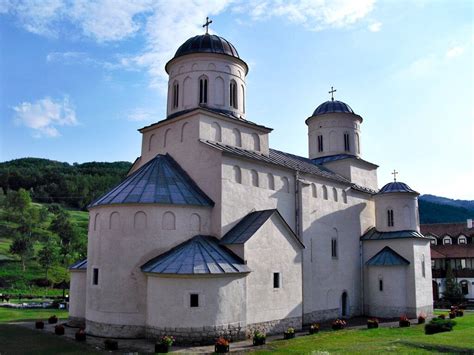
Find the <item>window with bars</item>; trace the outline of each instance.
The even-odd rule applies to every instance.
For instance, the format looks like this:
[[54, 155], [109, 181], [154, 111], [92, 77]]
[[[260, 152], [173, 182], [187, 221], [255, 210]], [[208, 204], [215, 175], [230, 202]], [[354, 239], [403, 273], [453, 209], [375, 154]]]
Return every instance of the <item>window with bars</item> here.
[[349, 152], [350, 150], [350, 146], [349, 135], [348, 133], [344, 133], [344, 148], [346, 152]]
[[337, 239], [335, 238], [334, 237], [331, 241], [331, 254], [332, 258], [337, 258]]
[[322, 135], [318, 135], [318, 152], [323, 152], [323, 137]]
[[237, 88], [235, 81], [231, 81], [230, 86], [230, 106], [236, 109], [238, 108]]
[[177, 108], [179, 104], [179, 85], [176, 81], [173, 86], [173, 108]]
[[394, 213], [392, 209], [388, 209], [390, 210], [387, 210], [387, 223], [388, 227], [393, 227], [394, 225]]
[[207, 78], [204, 77], [200, 79], [199, 84], [199, 88], [200, 92], [199, 97], [199, 103], [202, 104], [207, 104], [208, 100], [208, 82]]

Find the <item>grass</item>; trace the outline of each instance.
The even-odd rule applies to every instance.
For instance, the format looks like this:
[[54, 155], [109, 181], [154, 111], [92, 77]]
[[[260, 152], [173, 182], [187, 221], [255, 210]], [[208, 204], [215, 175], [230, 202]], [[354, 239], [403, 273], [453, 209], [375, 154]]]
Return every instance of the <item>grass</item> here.
[[61, 319], [67, 319], [69, 313], [65, 310], [53, 309], [17, 309], [4, 307], [0, 307], [0, 323], [14, 322], [18, 321], [35, 320], [47, 320], [50, 316], [55, 315]]
[[378, 353], [426, 354], [436, 352], [458, 353], [462, 352], [474, 354], [474, 313], [467, 313], [464, 317], [456, 318], [457, 324], [452, 332], [440, 333], [432, 335], [424, 335], [424, 325], [413, 325], [408, 328], [385, 328], [356, 330], [324, 331], [317, 334], [301, 337], [291, 340], [269, 342], [267, 350], [257, 351], [257, 354], [278, 353], [285, 354], [289, 353], [300, 354], [305, 354], [322, 352], [333, 353], [350, 353], [355, 354]]

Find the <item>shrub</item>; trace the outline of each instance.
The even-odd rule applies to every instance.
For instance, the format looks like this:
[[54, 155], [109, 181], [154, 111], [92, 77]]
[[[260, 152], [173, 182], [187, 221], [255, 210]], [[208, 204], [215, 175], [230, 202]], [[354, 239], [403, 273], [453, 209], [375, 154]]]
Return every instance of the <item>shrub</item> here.
[[65, 329], [63, 325], [56, 325], [54, 329], [55, 329], [55, 334], [58, 335], [64, 335], [65, 333]]
[[314, 323], [310, 325], [309, 332], [310, 334], [314, 334], [318, 333], [320, 329], [320, 325], [316, 323]]
[[411, 325], [410, 321], [406, 315], [402, 315], [400, 318], [399, 322], [399, 326], [402, 327], [409, 327]]
[[345, 320], [340, 319], [336, 319], [332, 324], [332, 329], [335, 330], [340, 330], [345, 328], [347, 324]]
[[437, 319], [435, 318], [425, 325], [425, 334], [429, 335], [430, 334], [434, 334], [442, 332], [447, 332], [452, 330], [452, 329], [456, 324], [456, 322], [451, 320], [441, 319]]
[[110, 339], [106, 339], [104, 342], [104, 346], [106, 350], [118, 350], [118, 341]]
[[35, 324], [35, 328], [38, 329], [44, 329], [44, 322], [42, 321], [36, 321]]
[[83, 328], [80, 328], [75, 334], [75, 340], [78, 341], [85, 341], [86, 339], [86, 334]]
[[54, 316], [49, 317], [48, 322], [50, 324], [56, 324], [58, 321], [58, 319], [56, 315], [52, 315]]
[[367, 320], [367, 328], [369, 329], [378, 328], [379, 324], [379, 322], [377, 318], [371, 318]]

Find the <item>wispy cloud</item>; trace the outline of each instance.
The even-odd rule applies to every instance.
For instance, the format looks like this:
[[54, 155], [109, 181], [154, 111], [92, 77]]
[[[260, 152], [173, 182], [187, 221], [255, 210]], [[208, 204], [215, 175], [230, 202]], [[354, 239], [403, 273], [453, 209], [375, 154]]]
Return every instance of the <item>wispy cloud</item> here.
[[49, 137], [56, 137], [61, 135], [57, 128], [59, 126], [72, 126], [77, 125], [76, 113], [68, 98], [65, 97], [61, 100], [56, 101], [48, 97], [32, 102], [24, 102], [12, 108], [15, 112], [15, 121], [17, 124], [25, 126], [32, 129], [35, 137], [40, 137], [44, 136]]
[[156, 117], [156, 112], [154, 111], [142, 108], [137, 108], [133, 110], [127, 115], [127, 120], [137, 122], [142, 121], [146, 121], [151, 120]]
[[464, 47], [460, 46], [455, 46], [453, 47], [448, 49], [446, 53], [446, 57], [449, 58], [453, 58], [461, 56], [464, 53], [465, 49]]
[[374, 32], [379, 32], [381, 30], [382, 24], [381, 22], [375, 22], [371, 24], [368, 27], [369, 31]]

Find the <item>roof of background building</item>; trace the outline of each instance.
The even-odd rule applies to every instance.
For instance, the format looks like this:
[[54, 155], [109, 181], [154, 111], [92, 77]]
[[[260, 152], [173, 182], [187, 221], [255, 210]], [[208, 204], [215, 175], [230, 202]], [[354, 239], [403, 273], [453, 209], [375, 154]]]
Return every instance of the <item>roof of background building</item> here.
[[87, 259], [83, 259], [85, 260], [81, 260], [75, 263], [68, 268], [71, 270], [86, 270], [87, 268]]
[[446, 223], [424, 224], [420, 225], [420, 229], [422, 233], [430, 233], [435, 235], [441, 238], [447, 235], [452, 237], [456, 237], [461, 234], [467, 236], [474, 237], [474, 228], [469, 229], [466, 222], [461, 223]]
[[158, 155], [130, 175], [118, 185], [102, 196], [90, 204], [89, 208], [102, 205], [117, 204], [165, 204], [184, 205], [213, 206], [214, 202], [209, 198], [189, 176], [169, 154], [164, 155]]
[[402, 182], [398, 182], [394, 181], [396, 182], [391, 182], [383, 186], [378, 193], [379, 194], [392, 193], [413, 193], [418, 194], [418, 192], [417, 192], [412, 189], [406, 184]]
[[412, 238], [433, 239], [430, 237], [426, 237], [420, 233], [416, 231], [409, 230], [389, 232], [379, 232], [373, 227], [361, 237], [361, 240], [367, 241], [370, 240], [374, 240], [397, 239]]
[[432, 253], [431, 254], [433, 259], [457, 258], [474, 258], [474, 244], [453, 244], [451, 245], [431, 245], [431, 249]]
[[410, 263], [409, 261], [397, 253], [392, 249], [387, 246], [380, 251], [366, 262], [366, 265], [371, 266], [392, 266], [409, 265]]
[[354, 155], [348, 154], [338, 154], [334, 155], [317, 158], [312, 159], [313, 162], [319, 165], [335, 161], [347, 159], [355, 159], [362, 162], [378, 167], [378, 165], [372, 163], [362, 159], [359, 157]]
[[141, 271], [149, 273], [187, 275], [218, 274], [225, 274], [248, 273], [250, 270], [239, 257], [226, 248], [220, 245], [217, 238], [210, 236], [197, 235], [166, 252], [150, 260], [141, 267]]
[[260, 228], [269, 218], [275, 214], [277, 214], [281, 220], [288, 228], [291, 234], [296, 241], [304, 248], [304, 246], [302, 243], [294, 233], [285, 220], [278, 211], [277, 209], [272, 209], [266, 210], [252, 212], [247, 215], [243, 218], [221, 239], [220, 243], [224, 245], [229, 244], [242, 244], [248, 241]]

